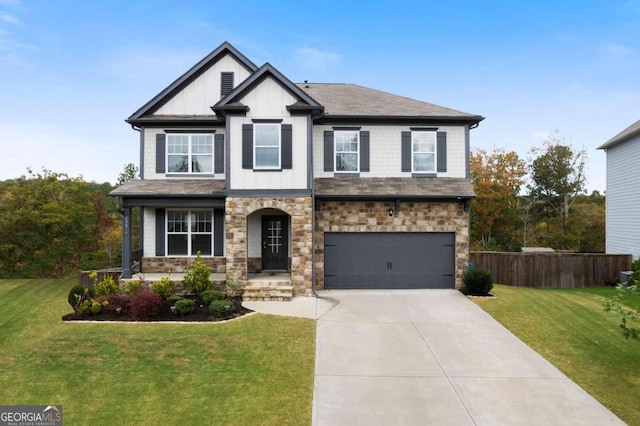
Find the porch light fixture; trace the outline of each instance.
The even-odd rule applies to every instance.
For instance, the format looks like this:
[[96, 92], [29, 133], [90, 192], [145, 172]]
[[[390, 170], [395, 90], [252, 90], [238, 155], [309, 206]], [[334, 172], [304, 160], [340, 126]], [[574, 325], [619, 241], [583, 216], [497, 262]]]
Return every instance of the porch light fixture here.
[[393, 208], [389, 208], [388, 213], [389, 217], [393, 217], [394, 212]]

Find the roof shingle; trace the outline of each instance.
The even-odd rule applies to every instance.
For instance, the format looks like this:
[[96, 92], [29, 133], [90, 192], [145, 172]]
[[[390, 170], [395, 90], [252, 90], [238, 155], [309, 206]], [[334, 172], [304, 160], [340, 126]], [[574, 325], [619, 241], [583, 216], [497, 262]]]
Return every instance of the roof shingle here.
[[113, 196], [143, 197], [147, 196], [185, 197], [204, 196], [218, 196], [225, 197], [225, 180], [203, 179], [167, 179], [165, 180], [132, 180], [127, 182], [109, 193]]
[[475, 194], [470, 180], [463, 178], [402, 178], [398, 177], [384, 178], [338, 177], [334, 178], [315, 178], [315, 195], [321, 198], [341, 197], [354, 198], [373, 198], [377, 197], [400, 198], [426, 198], [441, 199], [462, 198], [474, 198]]

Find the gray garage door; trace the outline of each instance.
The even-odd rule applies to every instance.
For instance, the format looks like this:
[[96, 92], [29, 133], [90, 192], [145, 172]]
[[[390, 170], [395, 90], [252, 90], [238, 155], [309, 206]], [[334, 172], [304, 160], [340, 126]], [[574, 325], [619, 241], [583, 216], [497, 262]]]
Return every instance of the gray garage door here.
[[325, 233], [325, 289], [406, 289], [429, 288], [455, 288], [455, 255], [454, 246], [455, 238], [454, 233]]

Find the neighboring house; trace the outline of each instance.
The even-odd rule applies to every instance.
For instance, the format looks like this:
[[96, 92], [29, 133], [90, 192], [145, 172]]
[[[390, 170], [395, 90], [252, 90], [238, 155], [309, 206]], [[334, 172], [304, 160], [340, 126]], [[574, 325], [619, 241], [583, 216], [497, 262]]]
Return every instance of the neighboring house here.
[[284, 272], [289, 279], [273, 285], [288, 285], [294, 295], [310, 295], [313, 289], [376, 288], [460, 288], [469, 257], [469, 203], [474, 194], [469, 177], [469, 133], [484, 117], [473, 115], [352, 84], [310, 83], [294, 84], [268, 62], [259, 68], [226, 41], [126, 120], [140, 133], [140, 180], [130, 181], [113, 191], [123, 212], [123, 278], [131, 277], [131, 208], [141, 206], [141, 272], [181, 272], [199, 251], [214, 272], [225, 273], [250, 286], [255, 273]]
[[607, 171], [606, 204], [606, 252], [612, 254], [632, 254], [635, 260], [640, 254], [640, 119], [598, 148], [606, 151]]

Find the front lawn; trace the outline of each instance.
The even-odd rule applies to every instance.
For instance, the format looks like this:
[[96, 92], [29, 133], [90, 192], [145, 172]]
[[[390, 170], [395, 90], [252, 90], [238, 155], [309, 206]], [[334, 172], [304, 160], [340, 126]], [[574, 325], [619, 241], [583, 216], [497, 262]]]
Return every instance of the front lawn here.
[[64, 424], [119, 424], [152, 425], [162, 424], [227, 425], [291, 425], [310, 424], [315, 352], [315, 321], [257, 314], [231, 322], [218, 324], [111, 324], [63, 323], [61, 316], [71, 311], [66, 296], [76, 280], [0, 280], [0, 401], [0, 405], [22, 405], [26, 404], [63, 405]]
[[[620, 334], [616, 317], [602, 310], [602, 298], [615, 294], [616, 290], [612, 288], [584, 289], [535, 289], [496, 285], [492, 291], [498, 298], [492, 299], [474, 299], [480, 306], [579, 385], [629, 424], [640, 424], [640, 342], [626, 339]], [[629, 297], [624, 302], [631, 306], [640, 306], [640, 297]]]

